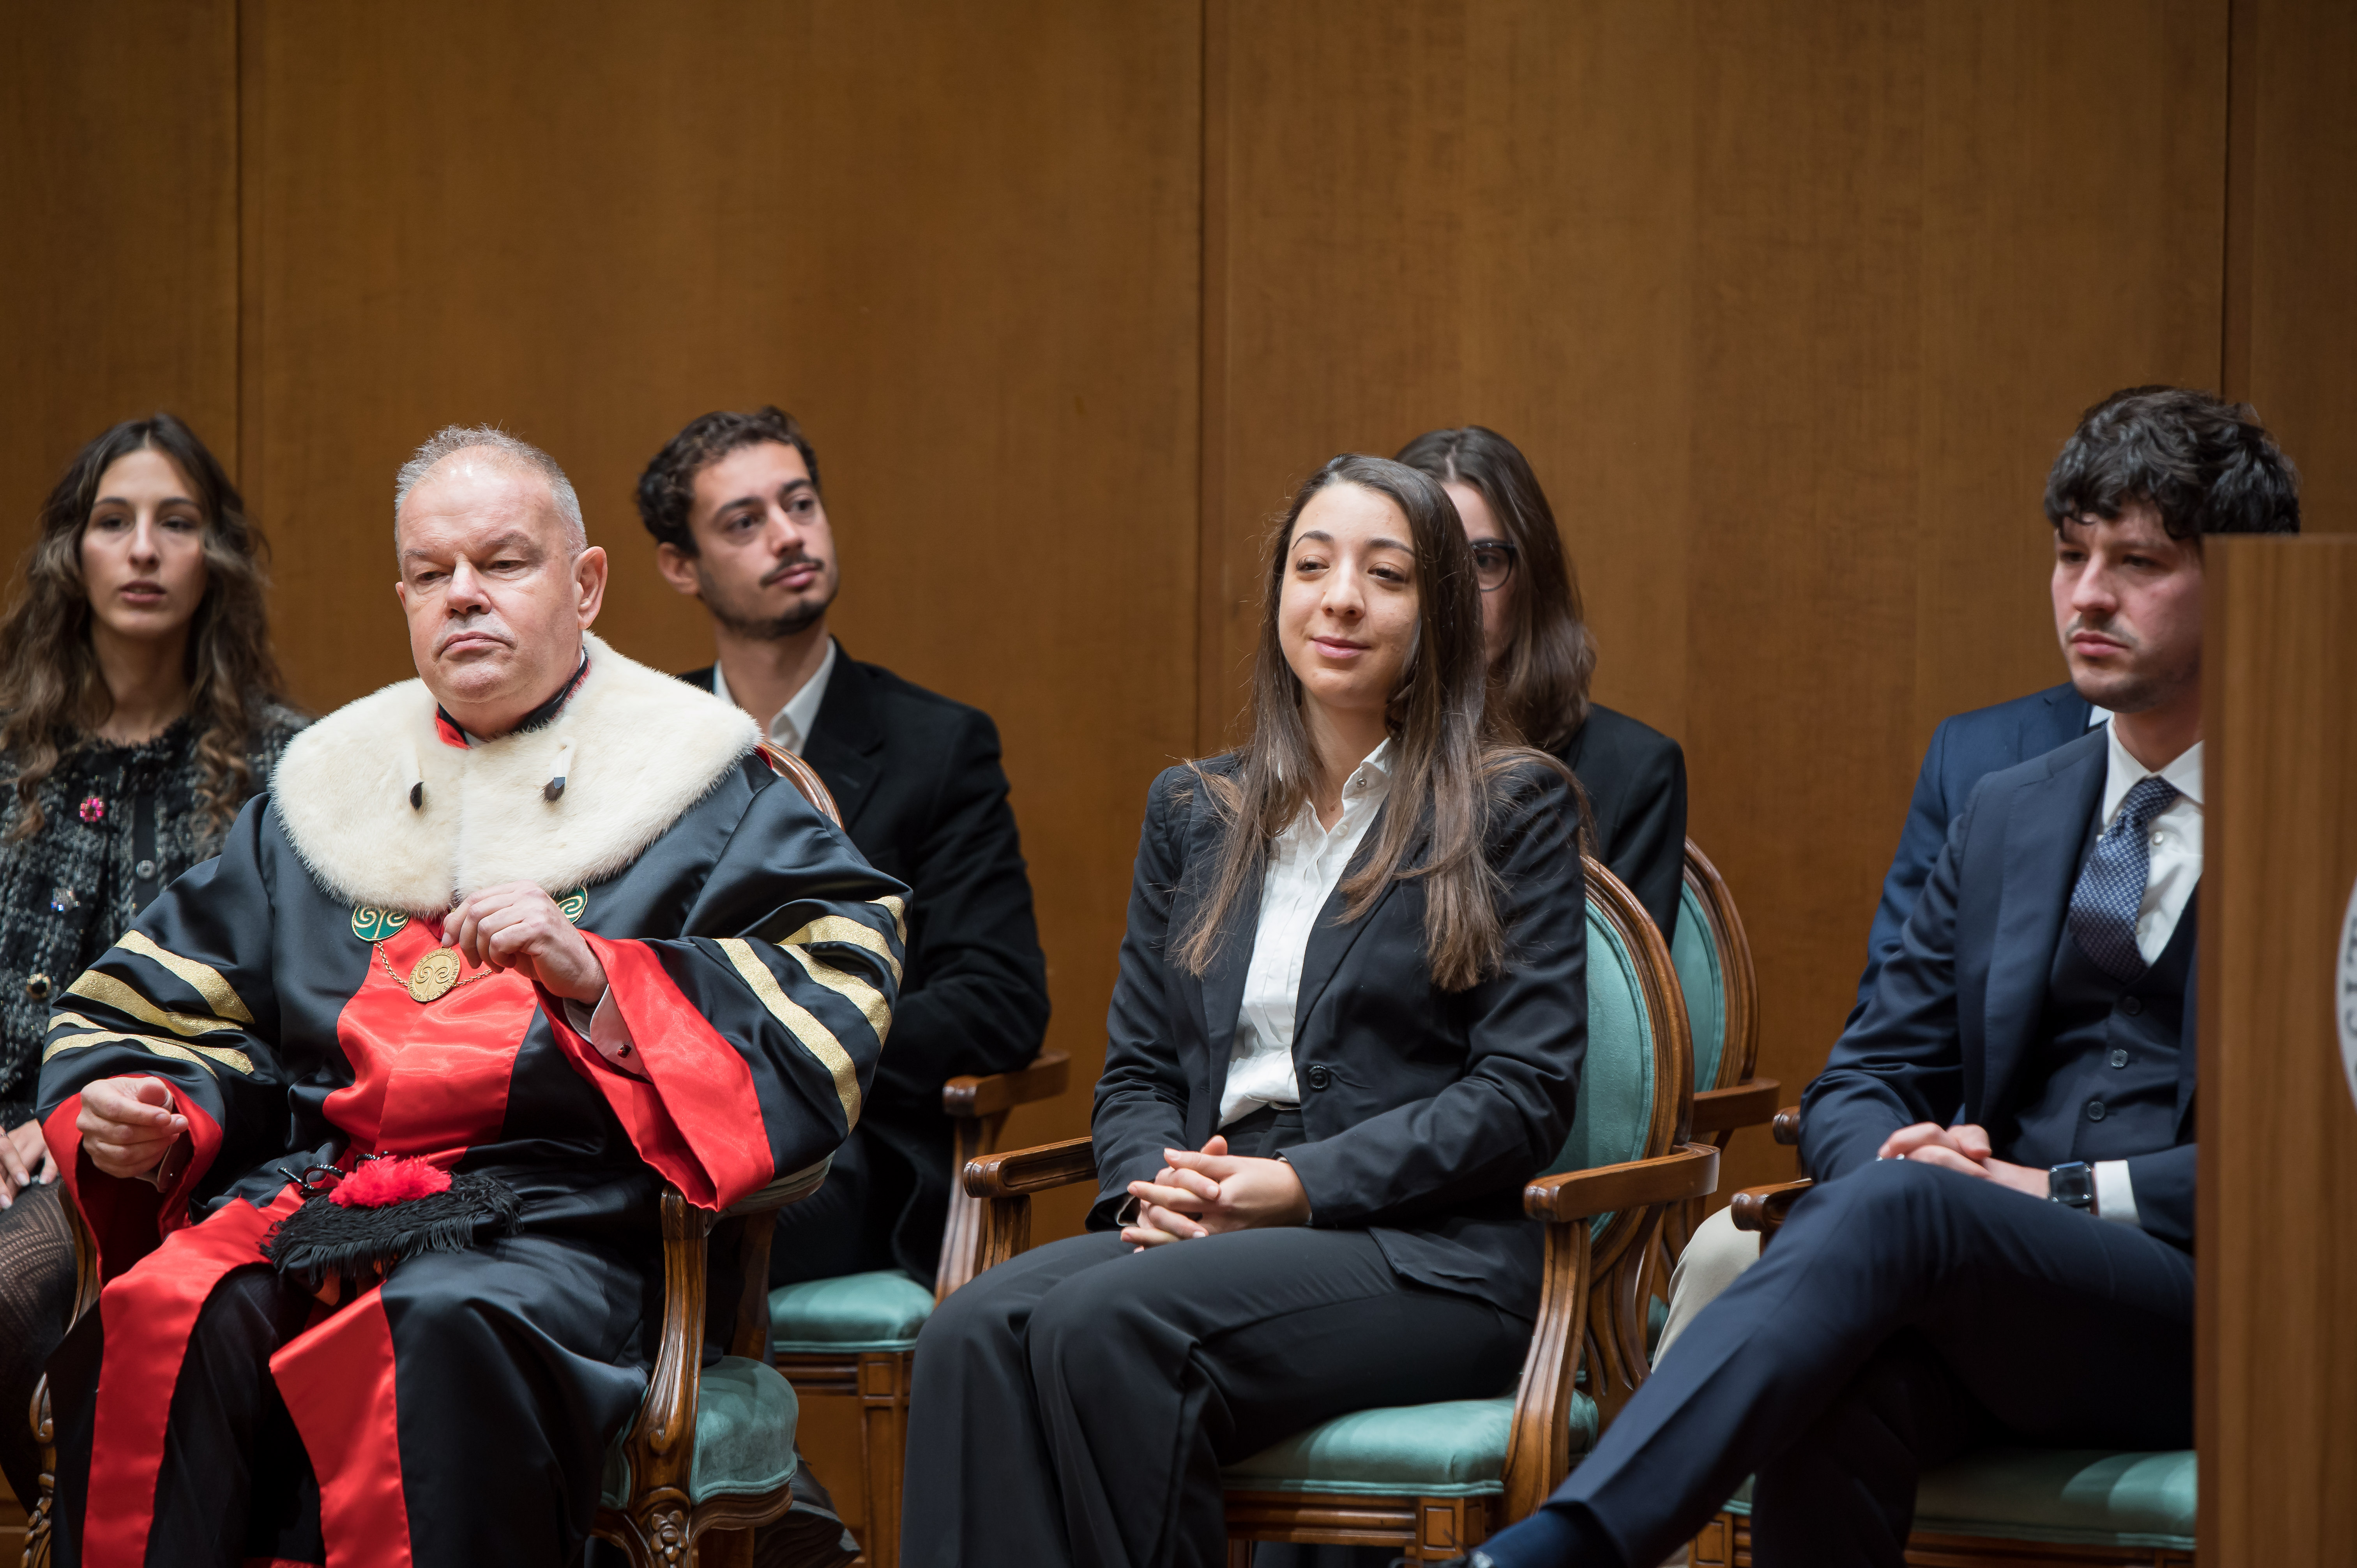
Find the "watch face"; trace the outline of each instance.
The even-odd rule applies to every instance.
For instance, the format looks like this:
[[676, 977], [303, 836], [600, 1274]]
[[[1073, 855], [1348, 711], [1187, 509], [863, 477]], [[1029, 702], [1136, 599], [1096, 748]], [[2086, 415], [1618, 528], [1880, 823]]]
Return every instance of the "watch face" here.
[[2050, 1197], [2056, 1201], [2081, 1208], [2088, 1207], [2093, 1201], [2093, 1176], [2091, 1167], [2083, 1162], [2054, 1166], [2050, 1173]]

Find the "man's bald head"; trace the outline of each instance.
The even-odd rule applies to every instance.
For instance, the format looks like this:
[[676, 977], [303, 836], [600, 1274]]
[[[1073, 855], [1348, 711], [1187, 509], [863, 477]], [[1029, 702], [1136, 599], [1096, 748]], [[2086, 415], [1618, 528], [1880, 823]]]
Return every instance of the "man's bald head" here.
[[463, 454], [544, 480], [563, 528], [566, 548], [575, 555], [587, 547], [586, 527], [576, 492], [561, 467], [544, 451], [496, 427], [448, 425], [429, 438], [397, 472], [395, 493], [396, 546], [402, 510], [413, 490], [441, 463]]

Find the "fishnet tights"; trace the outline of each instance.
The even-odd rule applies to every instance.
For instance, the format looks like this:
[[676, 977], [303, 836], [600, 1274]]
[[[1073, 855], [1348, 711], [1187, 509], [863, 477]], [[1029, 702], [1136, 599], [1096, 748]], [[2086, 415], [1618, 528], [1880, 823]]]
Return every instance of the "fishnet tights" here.
[[53, 1182], [19, 1192], [12, 1207], [0, 1213], [0, 1467], [20, 1501], [29, 1509], [37, 1494], [39, 1458], [31, 1423], [31, 1400], [48, 1359], [63, 1337], [72, 1303], [75, 1269], [71, 1234], [62, 1206], [62, 1187]]

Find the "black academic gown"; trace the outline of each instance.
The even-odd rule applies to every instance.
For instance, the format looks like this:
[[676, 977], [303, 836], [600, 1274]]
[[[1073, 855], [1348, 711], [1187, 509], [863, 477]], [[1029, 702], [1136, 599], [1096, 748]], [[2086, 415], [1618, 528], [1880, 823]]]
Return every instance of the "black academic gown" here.
[[[755, 752], [755, 727], [719, 703], [682, 712], [677, 685], [592, 641], [588, 678], [548, 726], [469, 747], [414, 682], [367, 697], [307, 732], [215, 859], [177, 881], [59, 1000], [39, 1085], [48, 1138], [98, 1240], [104, 1292], [52, 1366], [61, 1416], [58, 1563], [210, 1563], [267, 1476], [242, 1467], [256, 1432], [251, 1386], [274, 1383], [317, 1476], [317, 1526], [330, 1561], [359, 1564], [569, 1563], [590, 1526], [606, 1446], [643, 1397], [660, 1311], [657, 1197], [666, 1181], [713, 1211], [827, 1157], [857, 1120], [889, 1021], [901, 956], [900, 886], [877, 872]], [[300, 1197], [289, 1176], [386, 1151], [498, 1178], [522, 1197], [522, 1234], [395, 1264], [385, 1282], [328, 1308], [287, 1293], [260, 1262], [265, 1235]], [[636, 1068], [601, 1055], [553, 999], [513, 972], [479, 972], [423, 1004], [404, 982], [436, 948], [446, 893], [508, 881], [536, 865], [603, 962]], [[102, 1176], [80, 1150], [74, 1124], [85, 1086], [121, 1074], [164, 1079], [192, 1129], [161, 1187]]]
[[[813, 1238], [807, 1225], [832, 1219], [834, 1206], [821, 1201], [781, 1225], [777, 1279], [894, 1265], [931, 1283], [950, 1199], [951, 1125], [941, 1106], [942, 1085], [952, 1076], [1016, 1070], [1039, 1053], [1050, 1009], [1029, 884], [995, 725], [986, 714], [920, 687], [879, 666], [856, 661], [838, 645], [835, 665], [802, 756], [833, 793], [850, 839], [874, 866], [910, 887], [906, 967], [887, 1052], [862, 1122], [839, 1164], [857, 1166], [874, 1196], [860, 1219], [874, 1233], [854, 1238]], [[703, 691], [714, 688], [709, 666], [680, 677]], [[807, 1249], [812, 1267], [800, 1267], [796, 1249]]]

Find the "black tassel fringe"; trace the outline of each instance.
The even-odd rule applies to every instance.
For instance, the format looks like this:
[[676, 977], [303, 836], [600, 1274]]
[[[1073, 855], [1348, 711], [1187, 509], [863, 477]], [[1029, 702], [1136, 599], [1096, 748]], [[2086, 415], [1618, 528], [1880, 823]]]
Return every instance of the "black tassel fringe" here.
[[387, 1270], [399, 1262], [427, 1253], [465, 1251], [486, 1240], [521, 1231], [521, 1198], [496, 1177], [476, 1173], [457, 1173], [445, 1192], [376, 1207], [344, 1207], [332, 1202], [329, 1187], [314, 1189], [302, 1206], [274, 1227], [264, 1241], [264, 1255], [282, 1273], [297, 1273], [316, 1282], [329, 1274], [356, 1274], [375, 1267]]

